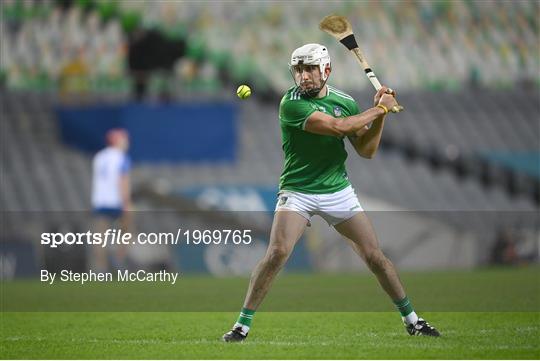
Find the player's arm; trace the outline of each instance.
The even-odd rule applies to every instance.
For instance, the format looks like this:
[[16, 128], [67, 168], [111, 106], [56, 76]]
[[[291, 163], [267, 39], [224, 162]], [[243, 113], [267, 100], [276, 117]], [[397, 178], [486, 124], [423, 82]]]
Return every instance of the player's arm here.
[[[378, 92], [376, 96], [380, 94], [380, 98], [377, 105], [359, 114], [341, 118], [336, 118], [324, 113], [316, 111], [311, 114], [307, 119], [305, 125], [305, 130], [316, 134], [336, 136], [358, 136], [370, 133], [366, 128], [367, 125], [382, 117], [387, 113], [387, 109], [391, 109], [397, 102], [392, 94], [383, 93], [381, 94]], [[374, 135], [379, 127], [375, 127], [373, 133]], [[381, 93], [386, 88], [380, 90]]]
[[131, 207], [131, 189], [130, 172], [131, 164], [130, 160], [126, 157], [121, 167], [121, 172], [119, 181], [120, 193], [122, 199], [123, 209], [129, 211]]
[[128, 210], [129, 207], [130, 209], [131, 201], [131, 188], [129, 172], [120, 176], [120, 190], [124, 209]]
[[366, 130], [366, 126], [385, 113], [384, 109], [377, 107], [373, 107], [359, 114], [342, 118], [337, 118], [322, 112], [317, 111], [312, 113], [307, 119], [305, 127], [306, 131], [317, 134], [342, 137], [343, 136], [353, 136]]
[[[132, 231], [133, 215], [131, 211], [133, 211], [133, 208], [131, 200], [131, 186], [130, 177], [129, 173], [125, 173], [120, 176], [120, 188], [122, 200], [123, 213], [120, 222], [121, 228], [126, 232]], [[120, 259], [124, 259], [127, 249], [124, 245], [117, 250], [117, 255]]]
[[374, 157], [380, 143], [382, 132], [384, 125], [384, 119], [385, 115], [383, 115], [374, 120], [371, 126], [363, 134], [359, 136], [349, 137], [350, 140], [356, 151], [361, 157], [370, 159]]
[[[357, 153], [361, 156], [369, 159], [373, 158], [379, 146], [384, 126], [385, 113], [373, 121], [372, 125], [366, 130], [357, 133], [355, 137], [349, 137], [349, 138]], [[374, 105], [379, 104], [383, 95], [387, 92], [387, 87], [382, 87], [377, 93], [374, 98]], [[395, 98], [395, 92], [391, 94]]]

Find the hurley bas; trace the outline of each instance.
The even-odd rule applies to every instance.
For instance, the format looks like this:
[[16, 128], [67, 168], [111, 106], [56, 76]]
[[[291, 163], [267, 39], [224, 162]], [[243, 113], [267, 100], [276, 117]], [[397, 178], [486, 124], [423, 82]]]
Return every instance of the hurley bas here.
[[70, 270], [63, 270], [58, 273], [45, 270], [41, 270], [40, 282], [46, 282], [52, 285], [57, 279], [61, 282], [77, 282], [82, 285], [88, 282], [111, 282], [115, 281], [120, 282], [168, 282], [173, 285], [175, 284], [179, 274], [178, 272], [169, 272], [162, 270], [158, 272], [148, 272], [144, 270], [131, 271], [125, 270], [117, 270], [115, 279], [113, 272], [97, 272], [90, 270], [86, 272], [74, 272]]

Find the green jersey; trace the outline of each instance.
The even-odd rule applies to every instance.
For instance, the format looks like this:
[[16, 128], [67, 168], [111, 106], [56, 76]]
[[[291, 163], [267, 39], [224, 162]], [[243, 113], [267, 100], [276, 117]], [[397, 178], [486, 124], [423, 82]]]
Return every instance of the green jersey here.
[[358, 106], [352, 97], [328, 85], [328, 94], [322, 98], [301, 97], [296, 86], [288, 90], [280, 102], [279, 117], [282, 134], [282, 147], [286, 158], [280, 180], [280, 190], [288, 190], [311, 194], [333, 193], [341, 190], [350, 185], [345, 168], [345, 161], [347, 157], [343, 137], [320, 135], [308, 132], [305, 129], [307, 119], [314, 111], [320, 111], [335, 117], [344, 117], [359, 114]]

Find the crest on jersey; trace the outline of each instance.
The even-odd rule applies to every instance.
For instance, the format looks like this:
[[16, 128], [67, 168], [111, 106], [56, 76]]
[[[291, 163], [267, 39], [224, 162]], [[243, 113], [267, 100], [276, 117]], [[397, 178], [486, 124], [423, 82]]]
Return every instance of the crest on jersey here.
[[342, 114], [342, 109], [339, 107], [337, 106], [333, 108], [334, 115], [337, 117], [340, 117]]

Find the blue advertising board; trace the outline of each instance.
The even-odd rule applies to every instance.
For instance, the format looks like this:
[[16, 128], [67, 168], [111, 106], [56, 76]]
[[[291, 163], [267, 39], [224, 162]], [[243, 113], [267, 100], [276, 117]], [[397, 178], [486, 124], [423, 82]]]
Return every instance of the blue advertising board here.
[[129, 153], [133, 161], [149, 163], [156, 162], [187, 163], [232, 163], [236, 158], [238, 137], [237, 130], [237, 106], [231, 103], [191, 103], [185, 104], [152, 105], [148, 104], [103, 105], [84, 107], [60, 107], [56, 109], [62, 141], [66, 144], [87, 152], [96, 152], [105, 146], [105, 135], [108, 130], [114, 128], [124, 128], [129, 132], [131, 144]]

